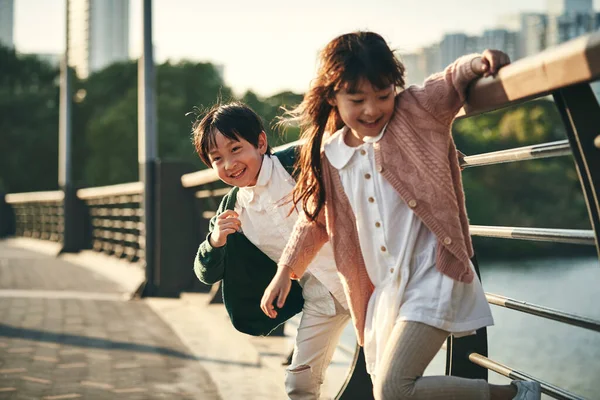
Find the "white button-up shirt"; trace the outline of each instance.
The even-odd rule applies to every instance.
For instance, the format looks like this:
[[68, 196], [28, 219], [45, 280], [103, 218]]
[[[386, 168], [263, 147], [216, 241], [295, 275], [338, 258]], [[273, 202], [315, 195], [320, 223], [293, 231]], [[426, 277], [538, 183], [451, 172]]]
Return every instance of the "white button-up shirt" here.
[[[279, 260], [291, 234], [298, 215], [296, 209], [289, 215], [293, 203], [287, 203], [295, 183], [276, 156], [264, 156], [260, 172], [255, 186], [239, 188], [235, 208], [239, 216], [242, 232], [253, 244], [275, 262]], [[332, 316], [336, 314], [335, 305], [331, 295], [347, 310], [347, 302], [334, 260], [333, 250], [330, 244], [326, 244], [319, 252], [300, 281], [303, 291], [303, 296], [305, 300], [304, 311]]]
[[328, 139], [324, 146], [326, 155], [330, 163], [338, 170], [343, 187], [355, 215], [360, 245], [367, 272], [375, 288], [368, 304], [364, 335], [364, 348], [368, 372], [375, 375], [394, 325], [399, 320], [418, 321], [458, 335], [469, 333], [481, 327], [493, 324], [491, 312], [479, 280], [475, 278], [470, 285], [458, 282], [440, 273], [435, 267], [437, 239], [411, 209], [418, 205], [413, 198], [406, 204], [393, 187], [376, 169], [373, 145], [384, 135], [385, 127], [377, 137], [363, 139], [364, 143], [357, 147], [350, 147], [343, 140], [348, 129], [343, 128]]

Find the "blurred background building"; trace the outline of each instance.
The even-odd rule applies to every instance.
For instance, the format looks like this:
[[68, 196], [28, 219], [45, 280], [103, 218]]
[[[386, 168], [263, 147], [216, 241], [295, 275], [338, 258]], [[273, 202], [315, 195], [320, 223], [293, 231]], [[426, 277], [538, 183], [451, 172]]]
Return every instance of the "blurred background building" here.
[[0, 44], [12, 48], [14, 47], [13, 33], [14, 29], [14, 0], [0, 0]]
[[[593, 0], [546, 0], [546, 13], [535, 13], [525, 12], [513, 15], [505, 15], [498, 19], [497, 27], [486, 30], [479, 36], [471, 36], [461, 32], [448, 33], [443, 36], [440, 42], [418, 50], [413, 53], [400, 54], [401, 59], [405, 62], [407, 69], [407, 83], [412, 84], [420, 84], [430, 74], [441, 70], [457, 58], [462, 55], [474, 52], [480, 52], [487, 48], [500, 49], [507, 53], [513, 61], [529, 56], [577, 37], [600, 29], [600, 13], [594, 11]], [[600, 83], [596, 81], [593, 85], [596, 94], [600, 99]]]
[[115, 62], [129, 60], [129, 0], [67, 0], [69, 4], [68, 38], [69, 38], [70, 63], [75, 69], [80, 78], [85, 78], [91, 73], [101, 69]]

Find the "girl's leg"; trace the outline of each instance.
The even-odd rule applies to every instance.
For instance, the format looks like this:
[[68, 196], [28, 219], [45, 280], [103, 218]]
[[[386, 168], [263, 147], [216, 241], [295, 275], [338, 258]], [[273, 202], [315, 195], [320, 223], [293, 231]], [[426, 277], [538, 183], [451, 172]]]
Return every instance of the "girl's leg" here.
[[292, 362], [286, 373], [285, 387], [289, 398], [293, 400], [319, 400], [321, 386], [324, 380], [324, 375], [333, 355], [341, 334], [350, 319], [349, 313], [336, 303], [337, 314], [333, 316], [304, 312], [298, 330]]
[[398, 321], [395, 326], [385, 351], [375, 379], [374, 388], [374, 395], [377, 400], [400, 399], [408, 399], [451, 400], [490, 399], [490, 392], [488, 383], [484, 380], [467, 379], [449, 376], [422, 376], [426, 368], [442, 345], [449, 333], [422, 323], [407, 321]]

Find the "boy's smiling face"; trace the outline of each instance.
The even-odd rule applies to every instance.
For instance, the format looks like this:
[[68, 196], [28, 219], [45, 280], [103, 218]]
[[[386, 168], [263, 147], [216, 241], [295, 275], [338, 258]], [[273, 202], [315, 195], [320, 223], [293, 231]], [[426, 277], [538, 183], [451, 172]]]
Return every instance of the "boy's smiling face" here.
[[255, 186], [260, 171], [263, 157], [267, 150], [267, 141], [266, 134], [262, 131], [259, 136], [257, 147], [255, 147], [245, 139], [238, 137], [239, 141], [231, 140], [219, 132], [215, 136], [215, 147], [211, 148], [208, 154], [211, 166], [217, 173], [218, 177], [228, 185], [240, 187]]

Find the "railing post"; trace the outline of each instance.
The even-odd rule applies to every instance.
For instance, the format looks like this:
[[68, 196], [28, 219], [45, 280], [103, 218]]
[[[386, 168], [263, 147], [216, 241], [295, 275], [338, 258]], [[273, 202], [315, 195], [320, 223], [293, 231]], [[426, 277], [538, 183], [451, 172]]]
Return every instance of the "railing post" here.
[[89, 218], [87, 207], [84, 201], [78, 198], [76, 189], [69, 184], [63, 188], [64, 193], [63, 208], [63, 245], [60, 251], [62, 253], [70, 253], [79, 251], [90, 247]]
[[178, 296], [182, 290], [191, 290], [197, 280], [193, 270], [193, 266], [199, 240], [197, 227], [199, 223], [197, 219], [194, 201], [194, 194], [182, 186], [180, 179], [183, 174], [196, 170], [193, 166], [187, 163], [171, 161], [157, 161], [156, 166], [156, 211], [155, 218], [156, 240], [154, 249], [147, 249], [147, 253], [154, 250], [155, 267], [154, 274], [155, 296], [162, 296], [167, 297]]
[[76, 191], [73, 184], [72, 177], [72, 85], [71, 74], [69, 70], [69, 19], [69, 2], [67, 1], [65, 6], [66, 20], [65, 45], [65, 51], [62, 62], [61, 69], [60, 114], [59, 125], [59, 172], [58, 181], [60, 188], [64, 191], [63, 210], [63, 244], [61, 252], [78, 252], [81, 248], [81, 240], [82, 232], [78, 231], [79, 220], [77, 221], [78, 215]]
[[591, 225], [595, 233], [595, 238], [598, 255], [600, 258], [600, 148], [595, 145], [595, 141], [600, 141], [600, 106], [591, 88], [589, 83], [583, 83], [561, 89], [554, 94], [554, 99], [563, 121], [566, 131], [588, 209]]
[[156, 203], [155, 194], [157, 151], [157, 138], [155, 92], [155, 78], [152, 39], [152, 0], [143, 0], [143, 52], [138, 64], [138, 159], [140, 170], [140, 180], [144, 183], [143, 198], [143, 217], [144, 231], [141, 239], [143, 244], [146, 277], [141, 296], [154, 296], [155, 288], [155, 278], [154, 274], [156, 267], [155, 253], [156, 239], [155, 218]]
[[[471, 335], [459, 338], [455, 338], [452, 336], [448, 337], [447, 342], [446, 369], [446, 375], [477, 379], [483, 379], [487, 381], [488, 377], [488, 370], [469, 361], [469, 354], [474, 352], [486, 356], [488, 355], [487, 334], [486, 328], [482, 328], [477, 330], [475, 335]], [[478, 279], [481, 279], [477, 260], [475, 256], [471, 260], [475, 268]]]
[[0, 238], [14, 235], [16, 230], [16, 222], [14, 212], [10, 204], [6, 203], [5, 198], [5, 193], [0, 193]]

